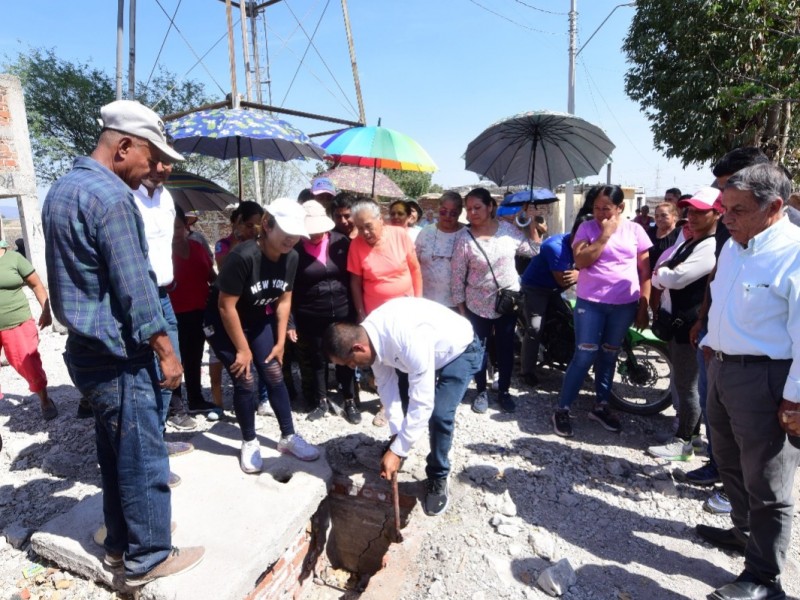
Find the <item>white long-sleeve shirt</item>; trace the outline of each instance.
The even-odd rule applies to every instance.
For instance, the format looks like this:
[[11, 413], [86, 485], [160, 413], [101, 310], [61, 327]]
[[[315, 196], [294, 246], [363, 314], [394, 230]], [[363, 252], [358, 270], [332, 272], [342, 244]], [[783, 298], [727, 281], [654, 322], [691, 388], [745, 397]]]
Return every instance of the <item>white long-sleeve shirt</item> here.
[[158, 287], [168, 286], [173, 282], [174, 276], [172, 258], [172, 244], [176, 214], [173, 200], [168, 190], [161, 185], [156, 187], [151, 198], [146, 187], [142, 184], [138, 189], [134, 190], [134, 199], [143, 219], [146, 237], [148, 244], [148, 258], [152, 269], [156, 276]]
[[712, 236], [702, 241], [694, 247], [690, 255], [673, 269], [668, 268], [667, 263], [684, 242], [682, 239], [666, 250], [659, 259], [652, 275], [652, 286], [664, 291], [660, 300], [662, 309], [672, 312], [670, 289], [682, 289], [701, 278], [709, 274], [713, 269], [716, 262], [715, 252], [716, 248], [716, 239]]
[[745, 249], [731, 238], [724, 246], [719, 258], [715, 277], [711, 285], [712, 300], [708, 320], [708, 333], [700, 343], [727, 354], [768, 356], [774, 359], [791, 359], [792, 363], [783, 393], [784, 399], [800, 403], [800, 228], [790, 223], [789, 218], [783, 218], [752, 238]]
[[[426, 431], [433, 410], [437, 371], [461, 355], [474, 339], [474, 332], [470, 322], [453, 311], [433, 301], [421, 298], [397, 298], [387, 302], [373, 311], [362, 323], [375, 351], [375, 361], [372, 366], [381, 401], [386, 411], [390, 432], [397, 435], [390, 448], [397, 456], [406, 457], [413, 446]], [[407, 415], [403, 414], [395, 369], [409, 374], [409, 403]]]

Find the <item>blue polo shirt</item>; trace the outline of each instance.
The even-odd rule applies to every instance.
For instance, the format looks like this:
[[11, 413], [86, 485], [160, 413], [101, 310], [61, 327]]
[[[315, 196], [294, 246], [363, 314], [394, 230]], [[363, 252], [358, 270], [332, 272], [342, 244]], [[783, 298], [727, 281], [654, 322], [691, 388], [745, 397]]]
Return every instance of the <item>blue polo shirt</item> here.
[[539, 254], [533, 257], [521, 278], [521, 284], [525, 286], [556, 290], [561, 289], [552, 274], [553, 271], [559, 272], [573, 269], [573, 254], [570, 242], [570, 233], [549, 236], [542, 244]]

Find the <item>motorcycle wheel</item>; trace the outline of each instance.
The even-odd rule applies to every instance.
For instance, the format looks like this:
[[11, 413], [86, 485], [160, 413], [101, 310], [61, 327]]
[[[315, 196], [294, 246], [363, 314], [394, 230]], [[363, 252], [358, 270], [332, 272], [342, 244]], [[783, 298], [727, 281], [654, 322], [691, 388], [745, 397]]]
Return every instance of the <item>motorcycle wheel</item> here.
[[612, 386], [610, 402], [617, 409], [637, 415], [652, 415], [660, 413], [672, 404], [670, 385], [672, 370], [672, 365], [665, 346], [644, 339], [632, 348], [634, 361], [630, 361], [626, 353], [621, 352], [617, 362], [615, 377]]

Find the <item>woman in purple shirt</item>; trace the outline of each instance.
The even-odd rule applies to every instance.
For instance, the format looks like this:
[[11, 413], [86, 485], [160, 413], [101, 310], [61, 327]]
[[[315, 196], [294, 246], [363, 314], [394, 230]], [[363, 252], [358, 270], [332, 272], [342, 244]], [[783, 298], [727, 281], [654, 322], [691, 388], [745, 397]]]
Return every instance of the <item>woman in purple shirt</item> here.
[[594, 409], [589, 413], [589, 418], [599, 423], [609, 431], [618, 432], [621, 428], [619, 420], [607, 407], [617, 356], [626, 331], [634, 321], [639, 329], [649, 325], [648, 305], [650, 290], [648, 249], [653, 245], [643, 228], [637, 224], [623, 218], [624, 196], [620, 187], [615, 185], [596, 185], [588, 192], [582, 212], [587, 212], [590, 205], [594, 219], [583, 223], [572, 238], [572, 244], [575, 266], [580, 270], [576, 290], [578, 297], [574, 313], [576, 351], [566, 372], [557, 409], [552, 418], [555, 434], [565, 437], [573, 436], [569, 407], [577, 396], [589, 368], [594, 365], [596, 396]]

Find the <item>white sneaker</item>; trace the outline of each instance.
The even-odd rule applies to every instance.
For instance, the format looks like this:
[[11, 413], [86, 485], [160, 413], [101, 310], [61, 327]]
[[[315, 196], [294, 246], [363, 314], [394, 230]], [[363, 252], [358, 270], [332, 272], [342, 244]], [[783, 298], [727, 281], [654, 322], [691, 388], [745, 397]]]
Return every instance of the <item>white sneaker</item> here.
[[257, 473], [261, 472], [263, 464], [261, 453], [260, 445], [257, 439], [250, 441], [243, 441], [241, 446], [240, 455], [240, 466], [243, 472], [248, 473]]
[[277, 448], [281, 453], [287, 454], [291, 454], [297, 458], [304, 461], [314, 461], [319, 457], [320, 453], [318, 448], [309, 444], [298, 434], [294, 434], [286, 437], [282, 437], [278, 443]]
[[257, 415], [262, 416], [276, 416], [268, 400], [264, 402], [260, 402], [257, 407]]

